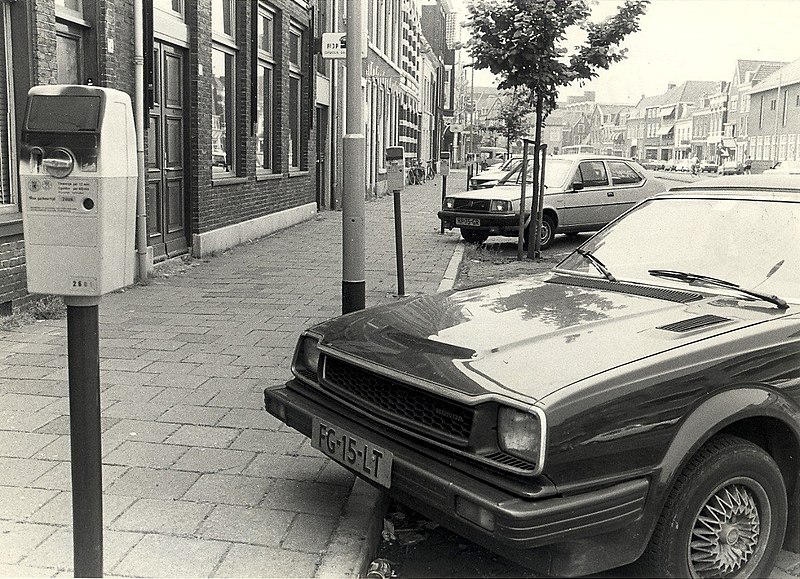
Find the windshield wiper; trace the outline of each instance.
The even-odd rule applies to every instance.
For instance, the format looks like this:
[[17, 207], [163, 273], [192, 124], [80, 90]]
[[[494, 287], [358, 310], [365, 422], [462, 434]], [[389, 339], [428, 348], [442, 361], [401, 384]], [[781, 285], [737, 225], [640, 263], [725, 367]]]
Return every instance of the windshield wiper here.
[[732, 282], [708, 276], [673, 270], [656, 269], [648, 270], [648, 272], [651, 276], [680, 280], [689, 283], [699, 283], [734, 290], [744, 294], [773, 304], [782, 309], [788, 309], [788, 303], [780, 297], [755, 290], [743, 288]]
[[595, 256], [591, 251], [585, 250], [579, 248], [574, 251], [590, 262], [608, 281], [616, 282], [617, 280], [600, 259]]

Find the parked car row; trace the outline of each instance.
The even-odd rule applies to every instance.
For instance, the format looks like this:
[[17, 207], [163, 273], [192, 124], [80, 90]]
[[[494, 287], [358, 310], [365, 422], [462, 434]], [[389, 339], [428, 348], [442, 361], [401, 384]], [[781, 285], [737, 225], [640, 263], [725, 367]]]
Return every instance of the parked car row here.
[[[643, 199], [665, 189], [660, 182], [648, 178], [640, 165], [632, 160], [620, 157], [575, 154], [550, 156], [546, 159], [545, 186], [541, 234], [541, 248], [549, 247], [556, 233], [576, 233], [597, 230]], [[448, 195], [438, 215], [446, 229], [459, 228], [462, 236], [467, 242], [482, 243], [491, 235], [518, 236], [520, 213], [520, 190], [522, 170], [521, 164], [499, 180], [497, 186]], [[530, 219], [531, 205], [531, 194], [527, 194], [523, 211], [525, 224]], [[533, 167], [531, 162], [526, 179], [531, 181]]]
[[[325, 322], [303, 332], [296, 345], [290, 382], [265, 389], [266, 410], [306, 436], [311, 445], [358, 476], [443, 525], [548, 577], [587, 575], [640, 560], [639, 577], [767, 577], [783, 545], [797, 545], [800, 522], [800, 258], [800, 184], [795, 177], [777, 174], [722, 177], [684, 184], [643, 201], [573, 251], [550, 272], [467, 290], [412, 297]], [[547, 205], [559, 212], [550, 234], [567, 222], [572, 230], [589, 230], [573, 220], [586, 219], [593, 229], [653, 192], [639, 165], [627, 159], [568, 155], [548, 159]], [[452, 196], [440, 218], [477, 236], [513, 217], [515, 207], [499, 187]]]

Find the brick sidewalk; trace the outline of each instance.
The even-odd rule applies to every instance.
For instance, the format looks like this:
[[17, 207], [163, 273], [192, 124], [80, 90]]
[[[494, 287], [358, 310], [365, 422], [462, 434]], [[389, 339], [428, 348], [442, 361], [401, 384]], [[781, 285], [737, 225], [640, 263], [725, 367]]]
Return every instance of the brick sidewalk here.
[[[166, 268], [147, 286], [138, 286], [104, 297], [100, 307], [101, 341], [101, 398], [103, 425], [104, 573], [119, 576], [314, 576], [335, 533], [353, 484], [353, 476], [312, 449], [304, 437], [277, 422], [263, 410], [263, 387], [286, 381], [296, 336], [305, 327], [341, 313], [341, 212], [323, 212], [315, 219], [235, 249], [219, 257]], [[0, 356], [0, 576], [52, 576], [72, 571], [71, 509], [65, 319], [38, 323], [0, 334], [3, 347]], [[402, 196], [407, 294], [435, 292], [458, 243], [458, 231], [440, 234], [436, 211], [440, 203], [441, 178], [406, 190]], [[367, 306], [397, 299], [391, 195], [366, 203]], [[465, 173], [452, 172], [448, 189], [463, 189]]]

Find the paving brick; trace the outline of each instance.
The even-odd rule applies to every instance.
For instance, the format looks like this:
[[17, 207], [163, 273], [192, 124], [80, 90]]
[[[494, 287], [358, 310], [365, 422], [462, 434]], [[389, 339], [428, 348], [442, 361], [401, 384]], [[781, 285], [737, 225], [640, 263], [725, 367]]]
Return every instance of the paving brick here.
[[13, 565], [21, 562], [24, 557], [44, 541], [59, 528], [53, 526], [40, 524], [4, 521], [0, 520], [0, 564]]
[[[253, 409], [247, 408], [231, 408], [219, 422], [217, 426], [224, 426], [241, 428], [246, 429], [275, 430], [280, 427], [282, 423], [271, 415], [265, 412], [263, 408], [263, 391], [260, 397], [256, 394], [253, 404], [256, 404], [256, 399], [262, 407]], [[241, 439], [249, 434], [247, 430], [245, 430], [239, 438]], [[239, 445], [238, 440], [232, 445], [237, 448], [245, 448]]]
[[304, 457], [264, 454], [259, 454], [243, 473], [249, 476], [259, 476], [300, 481], [315, 480], [328, 460], [324, 458]]
[[192, 535], [214, 507], [208, 504], [178, 500], [139, 499], [116, 518], [111, 524], [111, 528], [122, 531], [132, 531], [146, 533], [161, 533], [181, 535]]
[[318, 514], [299, 514], [294, 520], [281, 546], [285, 549], [317, 554], [325, 549], [327, 545], [326, 537], [330, 537], [339, 521], [338, 516], [325, 516]]
[[262, 506], [275, 509], [283, 509], [295, 512], [332, 516], [336, 516], [340, 514], [350, 491], [350, 487], [336, 487], [324, 484], [302, 480], [276, 480], [268, 494], [263, 501]]
[[162, 442], [178, 429], [179, 425], [176, 424], [137, 420], [123, 419], [103, 433], [103, 441], [118, 439], [125, 440], [133, 440], [145, 442]]
[[[0, 395], [0, 407], [5, 411], [14, 411], [35, 412], [43, 409], [53, 404], [58, 398], [53, 395], [41, 395], [14, 393]], [[51, 387], [55, 385], [50, 383]]]
[[58, 491], [14, 486], [0, 486], [0, 519], [23, 521], [58, 495]]
[[186, 493], [183, 499], [192, 501], [245, 506], [255, 506], [259, 504], [274, 482], [270, 479], [254, 477], [236, 476], [225, 474], [210, 473], [202, 475]]
[[223, 416], [227, 413], [227, 409], [221, 408], [181, 404], [172, 407], [159, 417], [159, 421], [183, 424], [212, 426], [218, 423]]
[[244, 449], [271, 454], [291, 455], [296, 456], [306, 439], [304, 435], [294, 432], [289, 433], [285, 432], [276, 432], [265, 430], [249, 429], [244, 431], [231, 445], [232, 448]]
[[148, 534], [128, 552], [121, 562], [110, 569], [111, 574], [140, 577], [210, 577], [229, 548], [227, 543], [218, 541], [178, 537], [160, 534]]
[[[49, 464], [54, 466], [30, 483], [30, 486], [37, 488], [67, 491], [71, 490], [71, 466], [69, 462], [50, 462]], [[122, 474], [126, 472], [128, 467], [104, 464], [102, 467], [102, 484], [104, 492], [107, 492], [110, 487]]]
[[[59, 530], [51, 535], [42, 543], [38, 546], [23, 560], [23, 564], [35, 566], [55, 566], [62, 570], [73, 570], [73, 543], [72, 532], [70, 528]], [[142, 540], [143, 535], [138, 533], [122, 532], [106, 529], [103, 533], [103, 565], [105, 569], [111, 568], [116, 564], [137, 544]]]
[[41, 429], [60, 416], [56, 413], [47, 410], [39, 411], [21, 410], [0, 410], [0, 430], [10, 430], [22, 432], [39, 431], [40, 434], [49, 434], [39, 429]]
[[214, 576], [226, 577], [313, 577], [320, 560], [319, 555], [300, 553], [280, 549], [250, 545], [234, 544], [221, 563]]
[[[72, 526], [72, 491], [51, 491], [56, 493], [54, 497], [28, 517], [33, 522], [55, 525]], [[102, 501], [104, 526], [107, 528], [111, 522], [133, 503], [137, 498], [116, 495], [104, 494]]]
[[179, 499], [193, 485], [199, 475], [191, 472], [176, 471], [134, 467], [126, 471], [105, 490], [110, 494], [161, 499]]
[[192, 448], [174, 464], [174, 468], [178, 470], [185, 470], [203, 473], [226, 473], [230, 474], [241, 473], [252, 462], [256, 455], [254, 452], [248, 452], [239, 450], [206, 448]]
[[202, 447], [221, 448], [226, 448], [240, 435], [240, 430], [235, 428], [229, 428], [206, 426], [182, 425], [176, 432], [169, 437], [165, 442], [173, 444]]
[[105, 463], [127, 466], [132, 466], [163, 469], [173, 465], [190, 450], [188, 447], [159, 443], [132, 441], [125, 441], [112, 451], [105, 454], [103, 458]]
[[41, 460], [12, 458], [0, 458], [0, 485], [24, 487], [30, 484], [44, 474], [53, 469], [59, 464], [54, 462]]
[[197, 534], [204, 538], [246, 543], [256, 545], [273, 546], [277, 547], [286, 535], [296, 513], [269, 509], [261, 507], [248, 507], [225, 505], [218, 505], [210, 515], [203, 521]]

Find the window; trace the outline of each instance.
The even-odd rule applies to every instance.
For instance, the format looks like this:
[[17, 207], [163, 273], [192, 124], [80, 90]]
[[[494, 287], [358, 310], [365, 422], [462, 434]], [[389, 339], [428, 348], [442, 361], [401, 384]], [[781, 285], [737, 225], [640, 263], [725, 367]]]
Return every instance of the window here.
[[[4, 145], [0, 149], [2, 153], [0, 157], [0, 212], [14, 212], [18, 210], [16, 199], [16, 188], [17, 166], [14, 160], [17, 148], [15, 130], [14, 115], [8, 114], [0, 118], [0, 139]], [[4, 2], [0, 4], [0, 71], [0, 109], [9, 111], [9, 106], [13, 106], [13, 87], [11, 82], [13, 65], [12, 61], [10, 32], [11, 22], [9, 3]]]
[[274, 132], [274, 104], [273, 100], [274, 82], [274, 37], [275, 23], [274, 14], [266, 6], [260, 3], [259, 7], [257, 29], [257, 51], [258, 55], [257, 82], [256, 131], [257, 140], [256, 147], [256, 168], [262, 170], [274, 170], [273, 156]]
[[82, 84], [86, 83], [87, 72], [84, 68], [85, 37], [89, 30], [89, 24], [84, 18], [82, 0], [55, 0], [56, 16], [56, 46], [57, 82], [61, 84]]
[[783, 97], [784, 95], [782, 106], [782, 126], [786, 126], [787, 121], [788, 101], [788, 91], [785, 91]]
[[304, 62], [303, 56], [304, 32], [293, 25], [289, 31], [289, 41], [288, 45], [289, 61], [289, 149], [288, 153], [290, 170], [305, 170], [307, 142], [307, 135], [303, 129], [309, 125], [306, 118], [307, 108], [303, 99], [304, 88], [303, 66]]
[[235, 36], [235, 4], [233, 0], [212, 0], [212, 83], [211, 124], [211, 157], [212, 173], [216, 176], [236, 175], [237, 134], [235, 129], [236, 119], [236, 79], [235, 75], [237, 48]]
[[770, 104], [770, 110], [776, 110], [776, 107], [777, 99], [771, 99]]
[[154, 7], [168, 12], [173, 12], [182, 16], [184, 12], [184, 0], [153, 0], [154, 4]]
[[627, 184], [634, 184], [642, 181], [642, 177], [628, 164], [620, 161], [609, 161], [608, 165], [614, 185]]
[[761, 95], [759, 107], [759, 112], [758, 123], [759, 129], [763, 128], [763, 113], [764, 97], [765, 96]]
[[585, 187], [608, 186], [608, 179], [605, 167], [602, 161], [586, 161], [580, 163], [575, 182], [582, 182]]

